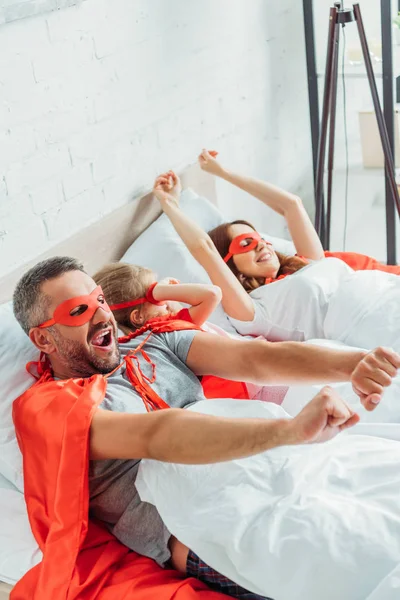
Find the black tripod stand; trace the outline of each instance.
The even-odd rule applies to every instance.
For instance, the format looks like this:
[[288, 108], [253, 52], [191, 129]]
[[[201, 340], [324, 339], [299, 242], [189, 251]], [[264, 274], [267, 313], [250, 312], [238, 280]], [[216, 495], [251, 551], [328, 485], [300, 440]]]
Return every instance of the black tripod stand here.
[[[400, 200], [395, 179], [394, 162], [390, 143], [379, 99], [370, 55], [360, 10], [359, 4], [354, 4], [352, 9], [343, 9], [343, 2], [336, 2], [330, 10], [330, 16], [323, 102], [315, 181], [315, 201], [316, 207], [315, 226], [324, 247], [328, 250], [330, 243], [330, 238], [332, 199], [333, 166], [334, 158], [334, 140], [336, 112], [339, 46], [339, 30], [340, 26], [344, 27], [349, 22], [356, 21], [375, 112], [385, 159], [385, 172], [393, 203], [396, 207], [400, 217]], [[324, 190], [324, 172], [326, 143], [329, 123], [329, 142], [327, 166], [328, 170], [327, 195], [327, 207], [325, 211]]]

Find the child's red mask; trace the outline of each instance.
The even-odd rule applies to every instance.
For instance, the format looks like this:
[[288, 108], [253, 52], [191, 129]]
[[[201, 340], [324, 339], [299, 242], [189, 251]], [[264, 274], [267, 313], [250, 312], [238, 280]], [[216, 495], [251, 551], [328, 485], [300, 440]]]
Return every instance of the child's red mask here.
[[56, 307], [52, 318], [37, 326], [43, 328], [49, 327], [57, 323], [63, 325], [77, 327], [82, 325], [88, 322], [99, 308], [106, 312], [112, 312], [106, 301], [101, 287], [97, 286], [90, 294], [71, 298], [63, 302]]
[[148, 302], [154, 305], [160, 306], [166, 303], [164, 302], [155, 300], [153, 295], [153, 291], [156, 286], [158, 282], [153, 282], [148, 289], [146, 294], [144, 297], [133, 300], [129, 300], [121, 303], [112, 305], [110, 308], [111, 311], [114, 311], [126, 308], [128, 308]]
[[[227, 262], [235, 255], [249, 252], [255, 249], [260, 241], [264, 239], [262, 237], [258, 232], [254, 231], [254, 232], [245, 233], [237, 236], [233, 238], [230, 244], [228, 254], [224, 257], [224, 262]], [[269, 242], [264, 242], [269, 245], [273, 245]]]

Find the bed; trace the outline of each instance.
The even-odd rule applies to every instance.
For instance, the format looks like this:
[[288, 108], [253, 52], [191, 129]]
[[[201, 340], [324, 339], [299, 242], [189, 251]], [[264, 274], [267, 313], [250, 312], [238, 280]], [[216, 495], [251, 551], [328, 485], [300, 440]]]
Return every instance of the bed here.
[[[83, 261], [89, 273], [93, 273], [105, 263], [119, 260], [131, 245], [161, 214], [159, 203], [149, 193], [133, 200], [105, 217], [100, 221], [88, 227], [39, 256], [32, 258], [29, 262], [0, 278], [0, 308], [10, 301], [16, 283], [24, 272], [38, 261], [50, 256], [61, 255], [71, 255]], [[0, 549], [0, 600], [8, 600], [13, 582], [40, 559], [40, 554], [31, 534], [26, 514], [23, 510], [23, 497], [16, 487], [0, 474], [0, 496], [2, 507], [0, 514], [0, 536], [3, 546], [3, 556]], [[188, 168], [181, 174], [183, 188], [194, 188], [198, 194], [205, 197], [214, 204], [216, 203], [216, 191], [214, 178], [206, 175], [196, 165]], [[10, 539], [2, 533], [9, 531], [8, 523], [12, 519], [20, 538], [15, 548], [10, 548]], [[10, 567], [10, 559], [14, 553], [15, 558], [14, 567]], [[12, 506], [19, 508], [11, 513]]]
[[[0, 600], [8, 600], [13, 583], [41, 559], [40, 552], [30, 531], [22, 493], [23, 488], [22, 461], [15, 437], [11, 414], [12, 401], [31, 385], [31, 379], [26, 373], [24, 367], [27, 362], [36, 358], [37, 352], [14, 320], [10, 301], [15, 285], [23, 273], [39, 261], [51, 256], [62, 255], [74, 256], [83, 262], [90, 275], [105, 263], [122, 259], [128, 262], [145, 265], [153, 269], [161, 277], [176, 276], [183, 282], [207, 282], [207, 275], [185, 248], [166, 216], [161, 214], [159, 203], [149, 193], [133, 200], [105, 217], [99, 222], [89, 226], [45, 253], [32, 259], [0, 279], [0, 327], [2, 334], [0, 341], [0, 374], [3, 378], [3, 391], [0, 403]], [[218, 210], [215, 179], [202, 172], [197, 165], [191, 165], [181, 175], [183, 190], [181, 201], [182, 208], [207, 231], [226, 220]], [[218, 307], [210, 320], [228, 330], [234, 331], [221, 307]], [[293, 253], [291, 242], [268, 236], [280, 252]], [[11, 519], [18, 534], [12, 540]], [[17, 469], [14, 464], [16, 460], [19, 464]]]
[[[186, 282], [192, 281], [196, 282], [207, 281], [206, 274], [184, 247], [165, 215], [161, 215], [158, 203], [149, 194], [136, 199], [107, 216], [100, 222], [85, 228], [79, 233], [0, 279], [0, 357], [0, 376], [11, 381], [13, 369], [25, 370], [21, 366], [38, 354], [13, 320], [10, 300], [14, 287], [23, 272], [42, 258], [57, 255], [72, 255], [83, 261], [90, 274], [106, 262], [122, 260], [151, 267], [160, 277], [175, 276]], [[7, 380], [0, 398], [0, 600], [8, 600], [13, 583], [42, 558], [30, 531], [23, 498], [22, 463], [19, 470], [6, 472], [7, 444], [12, 436], [11, 403], [31, 382], [25, 372], [19, 374], [18, 385], [14, 386]], [[195, 166], [187, 169], [182, 175], [182, 182], [185, 189], [182, 195], [182, 209], [195, 218], [204, 229], [211, 229], [225, 220], [217, 208], [217, 198], [214, 179], [204, 174]], [[266, 235], [279, 252], [294, 254], [292, 243]], [[229, 330], [229, 324], [223, 311], [219, 307], [209, 320]], [[13, 355], [16, 366], [9, 364], [7, 373], [1, 373], [9, 354]], [[299, 402], [301, 390], [293, 386], [292, 395]], [[4, 409], [4, 397], [9, 395], [8, 414]], [[19, 452], [14, 439], [14, 455]], [[288, 404], [291, 398], [289, 393], [285, 399]], [[302, 405], [310, 399], [304, 396]]]

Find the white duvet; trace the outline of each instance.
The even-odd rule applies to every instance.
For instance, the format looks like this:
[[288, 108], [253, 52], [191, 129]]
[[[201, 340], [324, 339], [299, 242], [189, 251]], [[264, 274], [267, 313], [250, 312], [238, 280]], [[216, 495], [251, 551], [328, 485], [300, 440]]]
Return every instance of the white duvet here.
[[[277, 448], [254, 457], [214, 465], [194, 466], [170, 464], [153, 461], [142, 461], [137, 481], [137, 488], [142, 500], [155, 504], [169, 530], [211, 566], [249, 590], [279, 600], [398, 600], [400, 596], [400, 425], [364, 424], [351, 430], [353, 435], [343, 434], [327, 444]], [[243, 417], [277, 418], [287, 415], [280, 406], [253, 401], [209, 400], [194, 405], [191, 410], [210, 414]]]
[[254, 321], [246, 322], [230, 319], [241, 335], [261, 335], [271, 340], [308, 340], [314, 338], [323, 338], [342, 341], [347, 344], [370, 349], [380, 345], [389, 346], [400, 352], [400, 276], [377, 271], [354, 271], [338, 258], [327, 258], [311, 264], [282, 280], [261, 287], [251, 293], [255, 308]]
[[[391, 385], [384, 390], [381, 402], [373, 412], [368, 412], [362, 408], [359, 397], [353, 392], [351, 383], [347, 382], [337, 383], [330, 383], [330, 386], [336, 390], [343, 400], [357, 412], [359, 413], [363, 423], [375, 423], [400, 424], [400, 374], [392, 380]], [[296, 385], [294, 384], [288, 387], [287, 392], [281, 405], [288, 414], [295, 417], [301, 410], [321, 389], [324, 385]], [[339, 349], [343, 351], [353, 351], [355, 348], [336, 341], [319, 339], [317, 340], [309, 340], [307, 343], [333, 349]]]

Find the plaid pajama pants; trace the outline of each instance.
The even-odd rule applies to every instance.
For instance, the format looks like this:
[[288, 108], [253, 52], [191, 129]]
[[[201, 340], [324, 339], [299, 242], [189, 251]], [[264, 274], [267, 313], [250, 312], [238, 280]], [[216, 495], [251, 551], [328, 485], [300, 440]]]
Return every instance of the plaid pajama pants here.
[[210, 588], [240, 600], [272, 600], [272, 599], [250, 592], [233, 582], [213, 569], [202, 561], [196, 554], [189, 550], [186, 569], [187, 575], [198, 579], [209, 585]]

